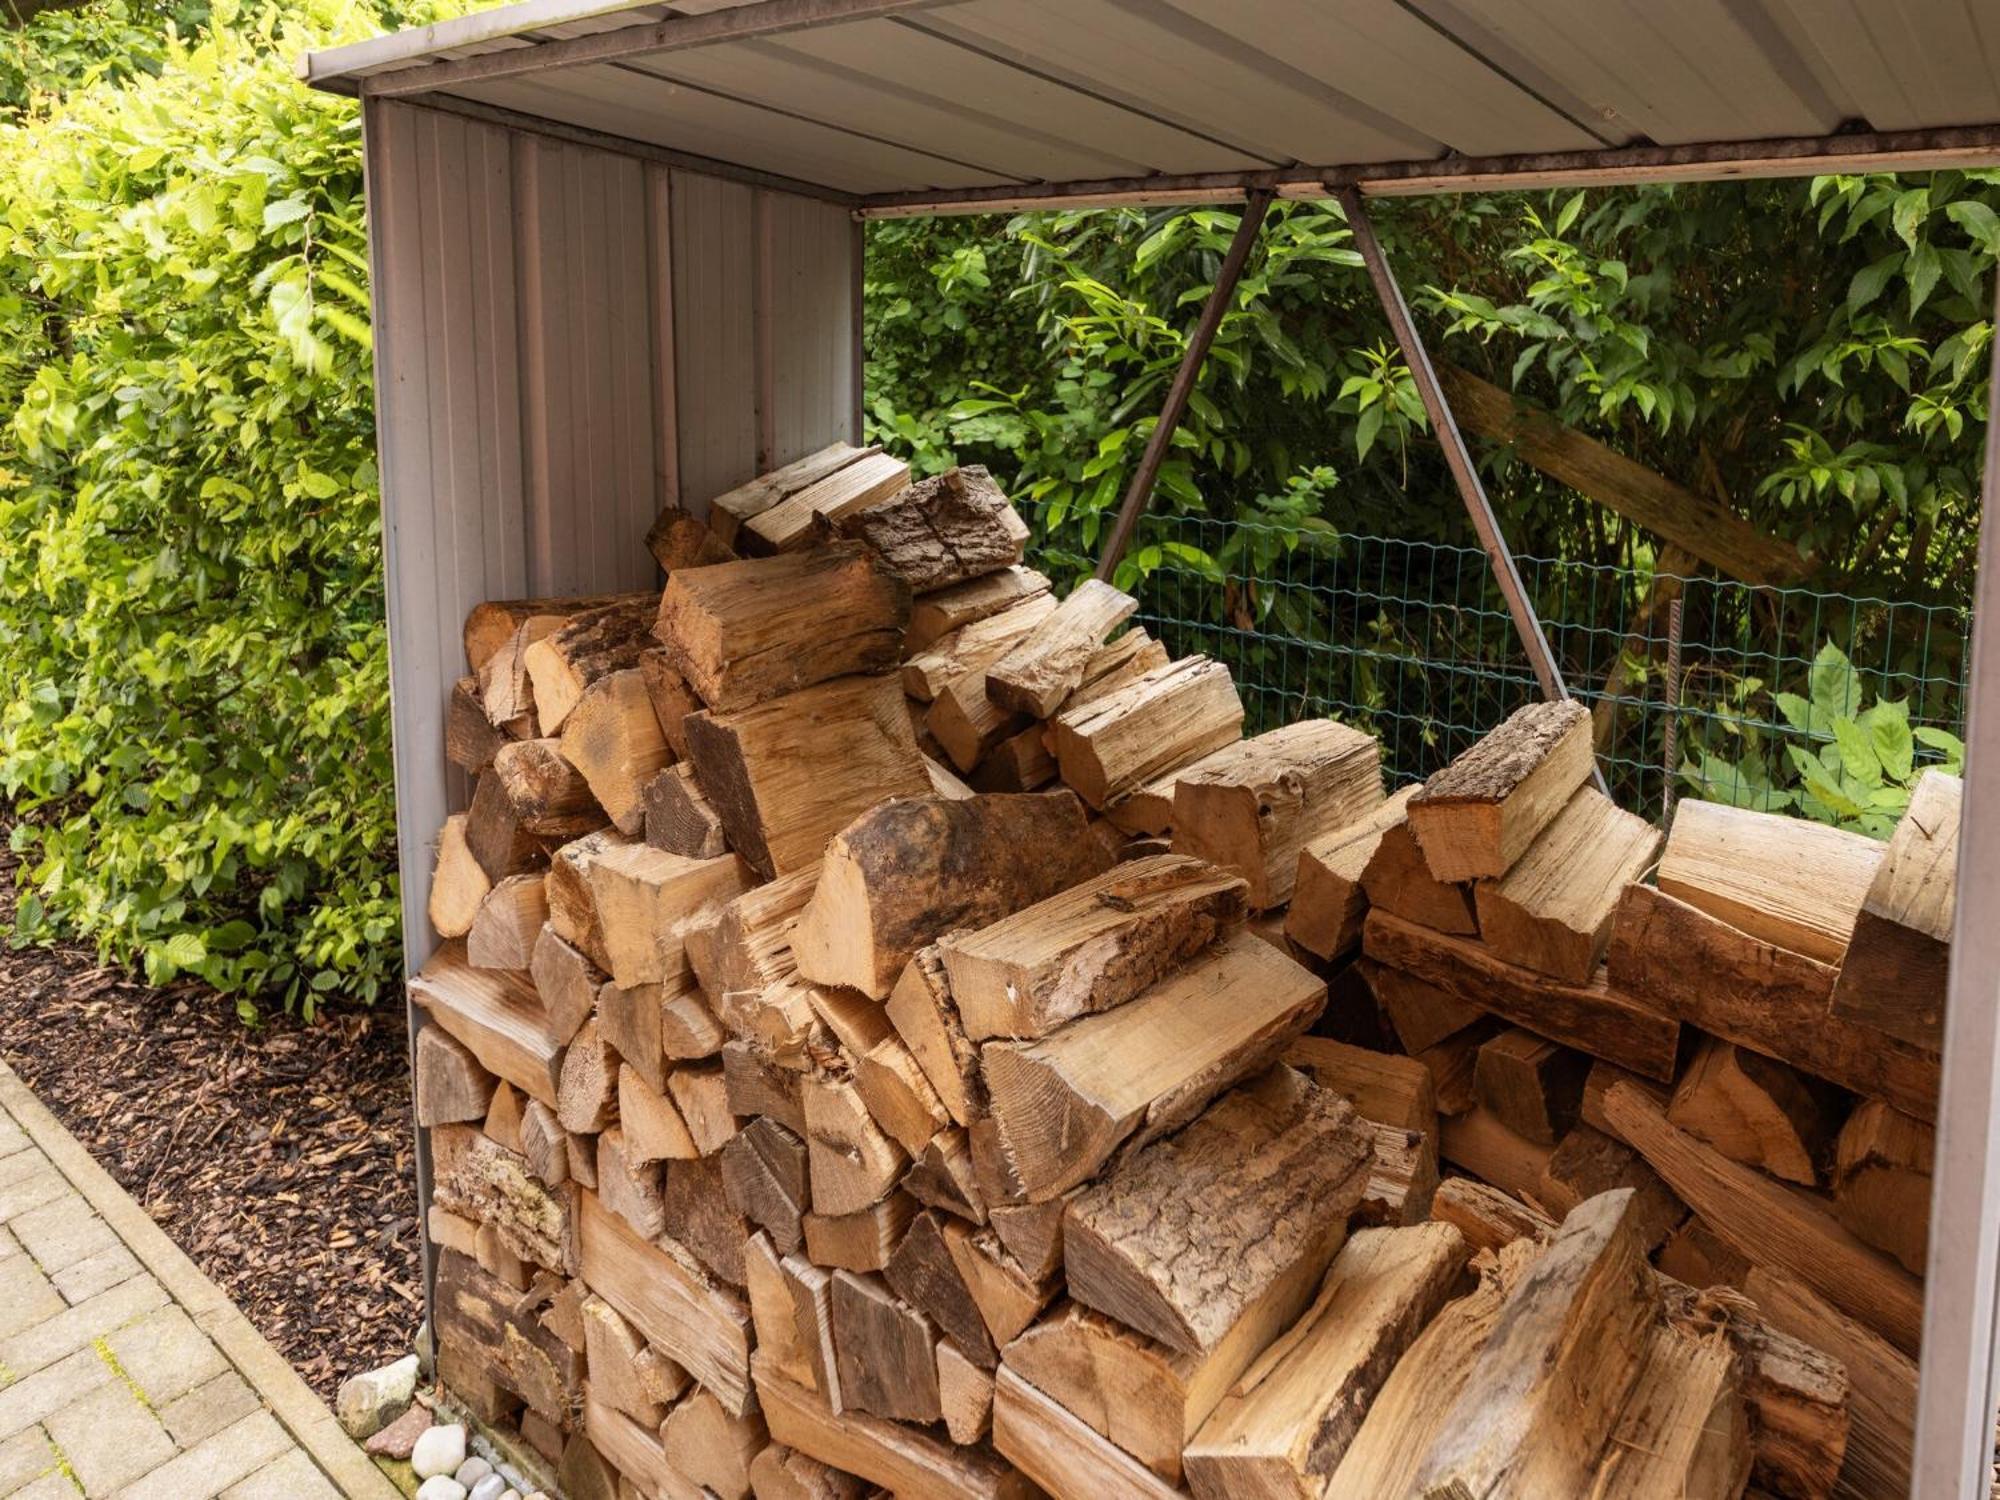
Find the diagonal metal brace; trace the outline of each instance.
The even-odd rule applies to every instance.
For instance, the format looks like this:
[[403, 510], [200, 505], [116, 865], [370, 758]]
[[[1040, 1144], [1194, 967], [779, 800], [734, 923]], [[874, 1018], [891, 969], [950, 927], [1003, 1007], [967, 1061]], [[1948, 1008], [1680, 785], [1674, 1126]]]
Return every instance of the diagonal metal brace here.
[[1219, 273], [1169, 390], [1162, 410], [1126, 492], [1099, 560], [1095, 577], [1108, 582], [1128, 548], [1140, 520], [1149, 505], [1158, 476], [1201, 369], [1228, 308], [1275, 194], [1266, 188], [1248, 193], [1241, 222], [1224, 258]]

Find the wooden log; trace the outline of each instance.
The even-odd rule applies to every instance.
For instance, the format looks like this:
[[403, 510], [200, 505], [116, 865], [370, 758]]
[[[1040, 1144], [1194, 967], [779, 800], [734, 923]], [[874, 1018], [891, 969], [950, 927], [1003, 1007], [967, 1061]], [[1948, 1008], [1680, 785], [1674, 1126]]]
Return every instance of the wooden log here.
[[918, 594], [943, 589], [1018, 565], [1029, 533], [1026, 525], [984, 466], [973, 465], [917, 480], [887, 499], [845, 515], [836, 524], [837, 533], [863, 543]]
[[1647, 1162], [1631, 1146], [1586, 1126], [1579, 1126], [1566, 1135], [1549, 1156], [1531, 1195], [1550, 1215], [1564, 1216], [1584, 1201], [1614, 1189], [1628, 1188], [1634, 1192], [1633, 1213], [1639, 1234], [1650, 1255], [1688, 1215], [1687, 1208]]
[[984, 699], [983, 670], [1000, 659], [1058, 606], [1045, 587], [1010, 600], [1000, 607], [963, 621], [922, 644], [918, 644], [915, 620], [929, 600], [916, 601], [907, 651], [911, 652], [900, 673], [904, 691], [919, 703], [933, 703], [950, 686], [968, 676], [975, 677], [978, 696]]
[[1630, 1193], [1613, 1192], [1592, 1200], [1568, 1216], [1536, 1266], [1512, 1291], [1417, 1475], [1417, 1492], [1431, 1498], [1566, 1495], [1587, 1493], [1597, 1459], [1642, 1368], [1649, 1335], [1659, 1320], [1660, 1304], [1633, 1219]]
[[707, 1156], [719, 1151], [737, 1132], [738, 1123], [729, 1102], [726, 1078], [721, 1063], [681, 1064], [668, 1077], [668, 1092], [686, 1123], [700, 1155]]
[[[979, 1305], [959, 1270], [946, 1239], [948, 1222], [928, 1212], [916, 1215], [884, 1271], [887, 1284], [901, 1300], [927, 1316], [939, 1332], [954, 1345], [961, 1357], [988, 1371], [998, 1364], [997, 1349]], [[966, 1234], [964, 1227], [953, 1222], [948, 1225], [953, 1233]]]
[[867, 808], [886, 797], [923, 795], [930, 784], [893, 679], [849, 676], [744, 709], [726, 712], [711, 710], [689, 716], [684, 725], [697, 775], [722, 821], [730, 846], [766, 878], [807, 868], [820, 858], [827, 840]]
[[746, 1289], [756, 1336], [756, 1347], [779, 1365], [789, 1379], [814, 1390], [818, 1385], [790, 1285], [786, 1279], [781, 1258], [767, 1235], [760, 1231], [750, 1235], [745, 1245]]
[[914, 1159], [926, 1152], [938, 1135], [950, 1125], [950, 1116], [912, 1053], [896, 1036], [886, 1036], [872, 1046], [855, 1061], [855, 1083], [864, 1103], [881, 1128]]
[[523, 1103], [520, 1093], [504, 1081], [496, 1081], [482, 1125], [483, 1132], [508, 1150], [520, 1152], [520, 1125]]
[[935, 1496], [942, 1500], [1030, 1500], [1030, 1481], [984, 1450], [959, 1446], [907, 1426], [859, 1412], [845, 1410], [837, 1418], [823, 1398], [788, 1381], [760, 1356], [756, 1362], [757, 1390], [773, 1439], [905, 1496]]
[[734, 1039], [722, 1047], [725, 1102], [731, 1113], [746, 1118], [764, 1114], [801, 1137], [805, 1129], [802, 1090], [802, 1073], [778, 1066], [749, 1044]]
[[592, 1396], [647, 1428], [657, 1428], [668, 1408], [689, 1387], [690, 1379], [682, 1368], [647, 1345], [638, 1330], [601, 1297], [592, 1294], [583, 1299], [581, 1311]]
[[1859, 1497], [1908, 1495], [1914, 1470], [1917, 1369], [1915, 1361], [1857, 1321], [1847, 1317], [1800, 1280], [1764, 1266], [1753, 1266], [1747, 1277], [1745, 1290], [1768, 1325], [1839, 1361], [1848, 1376], [1850, 1418], [1839, 1492]]
[[1527, 704], [1428, 781], [1409, 803], [1409, 821], [1432, 877], [1445, 883], [1503, 877], [1590, 776], [1593, 760], [1588, 711], [1572, 700]]
[[1443, 1120], [1440, 1129], [1440, 1152], [1443, 1159], [1514, 1196], [1539, 1203], [1540, 1186], [1553, 1149], [1517, 1135], [1489, 1111], [1479, 1107]]
[[877, 1126], [850, 1079], [808, 1077], [803, 1090], [812, 1202], [817, 1213], [833, 1216], [857, 1213], [882, 1200], [894, 1188], [908, 1162], [907, 1154]]
[[673, 1063], [709, 1057], [718, 1053], [727, 1037], [690, 975], [624, 989], [611, 982], [601, 988], [596, 1015], [605, 1038], [656, 1092], [665, 1092]]
[[590, 1014], [606, 976], [590, 959], [558, 933], [552, 924], [546, 924], [538, 934], [530, 958], [529, 968], [536, 992], [542, 1004], [549, 1040], [557, 1047], [565, 1045]]
[[530, 967], [535, 943], [548, 915], [544, 877], [537, 873], [510, 876], [498, 882], [481, 902], [466, 939], [467, 960], [476, 968], [522, 971]]
[[1031, 1272], [1013, 1258], [992, 1229], [975, 1230], [949, 1219], [941, 1224], [945, 1245], [996, 1346], [1010, 1342], [1035, 1320], [1060, 1289], [1060, 1278], [1053, 1268]]
[[520, 1132], [520, 1149], [532, 1175], [549, 1187], [559, 1187], [570, 1179], [568, 1136], [557, 1121], [553, 1107], [534, 1098], [524, 1102]]
[[831, 1288], [834, 1342], [845, 1409], [917, 1424], [942, 1420], [936, 1365], [937, 1327], [918, 1309], [897, 1298], [878, 1276], [835, 1271]]
[[463, 938], [470, 930], [493, 883], [473, 855], [466, 839], [466, 814], [454, 814], [448, 817], [439, 835], [437, 858], [426, 910], [433, 928], [445, 939]]
[[720, 1153], [722, 1177], [729, 1204], [768, 1235], [780, 1255], [796, 1253], [804, 1244], [802, 1219], [810, 1203], [808, 1156], [805, 1141], [777, 1121], [759, 1116], [725, 1144]]
[[726, 852], [726, 842], [720, 818], [699, 787], [691, 765], [681, 761], [657, 773], [642, 791], [645, 843], [674, 854], [701, 859], [715, 858]]
[[417, 1123], [424, 1127], [484, 1120], [492, 1104], [497, 1080], [478, 1061], [472, 1052], [440, 1026], [425, 1026], [417, 1034], [413, 1067]]
[[1384, 828], [1360, 877], [1367, 906], [1422, 926], [1452, 935], [1477, 936], [1479, 929], [1472, 886], [1440, 882], [1433, 877], [1407, 820]]
[[1860, 1240], [1892, 1256], [1914, 1275], [1922, 1276], [1926, 1270], [1932, 1198], [1932, 1180], [1936, 1133], [1932, 1126], [1903, 1115], [1879, 1101], [1863, 1101], [1839, 1132], [1833, 1175], [1835, 1216]]
[[981, 1442], [990, 1431], [995, 1383], [993, 1373], [970, 1360], [948, 1340], [941, 1340], [937, 1347], [938, 1380], [946, 1430], [955, 1444], [972, 1445]]
[[758, 1500], [864, 1500], [867, 1488], [858, 1477], [827, 1465], [802, 1452], [774, 1443], [757, 1456], [750, 1467], [753, 1490]]
[[[601, 1450], [602, 1459], [644, 1494], [658, 1495], [673, 1500], [700, 1500], [701, 1488], [668, 1461], [656, 1431], [646, 1429], [601, 1401], [586, 1399], [582, 1415], [584, 1436], [593, 1450]], [[585, 1495], [591, 1491], [581, 1488], [573, 1477], [565, 1477], [564, 1494]]]
[[749, 559], [676, 572], [669, 579], [659, 605], [656, 633], [672, 665], [711, 709], [741, 709], [836, 677], [887, 670], [900, 660], [910, 607], [910, 587], [860, 543], [849, 542], [776, 557]]
[[1184, 1353], [1209, 1353], [1235, 1335], [1264, 1296], [1294, 1280], [1314, 1287], [1343, 1240], [1348, 1215], [1363, 1194], [1371, 1145], [1349, 1104], [1288, 1069], [1275, 1069], [1250, 1086], [1234, 1091], [1177, 1135], [1156, 1141], [1072, 1199], [1064, 1223], [1064, 1270], [1072, 1297]]
[[846, 1409], [841, 1395], [832, 1324], [831, 1303], [832, 1272], [795, 1253], [781, 1258], [780, 1268], [794, 1312], [794, 1320], [813, 1379], [799, 1382], [821, 1395], [836, 1416]]
[[1577, 1124], [1590, 1059], [1520, 1028], [1510, 1028], [1479, 1047], [1474, 1082], [1480, 1104], [1516, 1134], [1536, 1143], [1553, 1146]]
[[1051, 746], [1063, 778], [1093, 807], [1101, 810], [1161, 772], [1240, 739], [1244, 711], [1227, 667], [1201, 655], [1160, 666], [1115, 692], [1059, 713], [1051, 725]]
[[481, 774], [491, 767], [498, 752], [513, 741], [507, 733], [487, 720], [476, 676], [466, 676], [456, 682], [447, 700], [444, 739], [446, 757], [453, 764], [473, 775]]
[[1601, 1060], [1593, 1060], [1585, 1081], [1583, 1100], [1580, 1116], [1581, 1122], [1602, 1133], [1616, 1138], [1616, 1132], [1603, 1112], [1603, 1097], [1610, 1087], [1619, 1082], [1627, 1082], [1640, 1089], [1665, 1107], [1672, 1097], [1672, 1090], [1661, 1082], [1642, 1078], [1638, 1075]]
[[640, 670], [635, 667], [605, 675], [589, 685], [564, 722], [560, 742], [562, 756], [578, 770], [612, 824], [629, 837], [636, 837], [644, 828], [644, 786], [674, 755], [662, 733]]
[[789, 552], [810, 545], [815, 538], [815, 517], [833, 524], [850, 514], [889, 499], [909, 483], [909, 464], [877, 451], [861, 453], [846, 464], [795, 490], [754, 516], [747, 517], [735, 538], [724, 538], [741, 551]]
[[628, 1319], [657, 1350], [683, 1367], [734, 1414], [746, 1412], [753, 1397], [748, 1383], [749, 1311], [740, 1297], [719, 1285], [668, 1242], [650, 1243], [634, 1233], [624, 1220], [606, 1210], [593, 1193], [580, 1194], [581, 1263], [584, 1282]]
[[707, 523], [719, 542], [736, 548], [743, 525], [790, 496], [868, 455], [879, 453], [879, 447], [860, 447], [837, 441], [710, 499], [707, 510]]
[[1355, 1211], [1355, 1223], [1374, 1226], [1401, 1226], [1421, 1222], [1430, 1216], [1430, 1203], [1440, 1180], [1439, 1130], [1418, 1131], [1370, 1120], [1366, 1122], [1374, 1141], [1374, 1153], [1364, 1194]]
[[1050, 593], [1050, 580], [1037, 571], [1019, 564], [932, 591], [920, 591], [913, 605], [905, 649], [918, 653], [963, 626], [1002, 612], [1027, 599]]
[[1186, 1448], [1184, 1462], [1190, 1487], [1201, 1500], [1317, 1500], [1358, 1430], [1380, 1386], [1405, 1350], [1453, 1292], [1470, 1252], [1461, 1234], [1447, 1224], [1424, 1224], [1404, 1228], [1359, 1231], [1337, 1255], [1307, 1312], [1245, 1372]]
[[837, 1215], [809, 1212], [803, 1219], [807, 1257], [821, 1266], [863, 1273], [885, 1269], [915, 1213], [914, 1202], [905, 1194], [893, 1191], [889, 1196], [854, 1213]]
[[670, 575], [680, 569], [706, 566], [734, 560], [735, 551], [717, 537], [707, 522], [678, 505], [670, 503], [662, 508], [646, 533], [645, 543], [664, 573]]
[[1038, 1041], [991, 1041], [982, 1049], [981, 1068], [992, 1110], [1022, 1189], [1029, 1201], [1043, 1201], [1093, 1177], [1122, 1144], [1134, 1151], [1185, 1125], [1217, 1094], [1270, 1065], [1324, 1007], [1325, 983], [1257, 939], [1239, 933], [1226, 938], [1195, 964], [1161, 981], [1137, 1001], [1081, 1019]]
[[966, 1132], [955, 1125], [946, 1125], [914, 1154], [912, 1164], [901, 1183], [904, 1191], [922, 1205], [956, 1216], [969, 1223], [980, 1225], [989, 1223], [989, 1212], [977, 1182]]
[[604, 1038], [597, 1018], [593, 1016], [579, 1031], [563, 1054], [555, 1105], [557, 1117], [563, 1128], [575, 1134], [592, 1134], [605, 1128], [616, 1116], [618, 1056]]
[[1475, 1079], [1478, 1048], [1499, 1031], [1500, 1023], [1489, 1017], [1483, 1017], [1472, 1025], [1414, 1054], [1432, 1075], [1440, 1115], [1457, 1116], [1473, 1110], [1477, 1103]]
[[1615, 1425], [1587, 1492], [1592, 1500], [1705, 1500], [1736, 1500], [1748, 1479], [1753, 1457], [1739, 1354], [1725, 1330], [1684, 1328], [1667, 1323], [1654, 1330], [1642, 1367]]
[[1477, 883], [1475, 897], [1480, 936], [1497, 958], [1575, 984], [1589, 984], [1601, 964], [1620, 892], [1652, 863], [1660, 845], [1660, 835], [1647, 821], [1625, 812], [1592, 786], [1579, 788], [1504, 877]]
[[637, 1162], [655, 1162], [692, 1159], [700, 1154], [692, 1135], [672, 1099], [628, 1065], [620, 1067], [618, 1075], [618, 1109], [626, 1153]]
[[1835, 1130], [1834, 1104], [1827, 1090], [1808, 1081], [1785, 1064], [1713, 1038], [1704, 1042], [1674, 1091], [1666, 1114], [1670, 1122], [1734, 1160], [1759, 1167], [1775, 1176], [1810, 1187], [1820, 1181], [1820, 1165], [1828, 1159]]
[[1061, 1226], [1067, 1198], [1057, 1198], [1041, 1204], [989, 1205], [987, 1218], [1002, 1246], [1026, 1275], [1039, 1281], [1050, 1278], [1061, 1265]]
[[659, 1237], [666, 1230], [663, 1166], [658, 1160], [639, 1160], [625, 1149], [622, 1127], [612, 1125], [595, 1138], [596, 1194], [604, 1209], [621, 1217], [637, 1234], [648, 1239]]
[[537, 612], [518, 618], [500, 646], [475, 668], [482, 706], [489, 721], [512, 735], [522, 729], [518, 737], [532, 737], [538, 733], [531, 680], [524, 656], [533, 643], [561, 626], [568, 615], [560, 612]]
[[1884, 845], [1866, 836], [1809, 820], [1689, 799], [1678, 804], [1659, 866], [1658, 889], [1757, 938], [1828, 965], [1839, 965], [1870, 886], [1883, 859]]
[[530, 1175], [525, 1158], [502, 1147], [468, 1125], [437, 1126], [431, 1133], [435, 1204], [498, 1231], [503, 1243], [522, 1259], [557, 1272], [573, 1271], [577, 1262], [576, 1225], [567, 1196], [552, 1190]]
[[671, 1410], [661, 1428], [661, 1442], [669, 1462], [692, 1482], [720, 1500], [749, 1500], [751, 1492], [750, 1463], [769, 1443], [769, 1435], [761, 1415], [732, 1416], [711, 1394], [697, 1388]]
[[1266, 911], [1291, 901], [1302, 850], [1308, 840], [1366, 817], [1383, 802], [1379, 744], [1372, 736], [1324, 718], [1296, 722], [1221, 750], [1176, 778], [1173, 847], [1243, 876], [1248, 883], [1248, 904], [1253, 911]]
[[675, 757], [684, 761], [688, 755], [684, 726], [686, 717], [704, 707], [698, 695], [672, 665], [664, 648], [655, 646], [641, 653], [638, 668], [655, 720]]
[[1726, 1158], [1672, 1126], [1655, 1101], [1621, 1083], [1606, 1094], [1606, 1111], [1621, 1135], [1724, 1241], [1755, 1263], [1789, 1273], [1907, 1353], [1914, 1353], [1921, 1333], [1922, 1283], [1887, 1257], [1860, 1242], [1820, 1205]]
[[893, 800], [871, 809], [839, 832], [828, 847], [812, 897], [791, 937], [800, 974], [813, 982], [850, 987], [884, 1000], [916, 951], [954, 928], [982, 928], [1105, 871], [1108, 860], [1086, 833], [1084, 809], [1073, 793], [1058, 792], [1046, 795], [994, 795], [954, 801], [932, 796]]
[[1368, 902], [1361, 878], [1387, 830], [1403, 821], [1407, 803], [1417, 787], [1406, 787], [1351, 821], [1308, 838], [1299, 852], [1285, 924], [1285, 935], [1306, 951], [1322, 959], [1334, 959], [1358, 945]]
[[985, 1091], [979, 1072], [978, 1048], [965, 1033], [952, 997], [940, 949], [934, 944], [915, 954], [893, 987], [884, 1012], [951, 1117], [959, 1126], [968, 1126], [985, 1111]]
[[[496, 882], [511, 875], [537, 870], [547, 861], [544, 842], [528, 832], [512, 806], [497, 775], [489, 773], [476, 785], [465, 817], [464, 836], [467, 849], [489, 880]], [[600, 816], [588, 826], [602, 826], [604, 819]]]
[[1749, 1261], [1718, 1238], [1698, 1216], [1691, 1214], [1672, 1232], [1655, 1257], [1655, 1264], [1662, 1274], [1698, 1288], [1725, 1286], [1741, 1289], [1750, 1267]]
[[642, 843], [606, 850], [590, 862], [585, 873], [611, 978], [621, 988], [683, 981], [693, 976], [685, 948], [686, 933], [708, 905], [730, 901], [745, 890], [747, 873], [734, 855], [702, 860], [671, 854]]
[[996, 1449], [1056, 1500], [1167, 1500], [1179, 1493], [1063, 1407], [1005, 1367], [995, 1381], [993, 1414], [994, 1438]]
[[533, 683], [536, 714], [542, 735], [556, 735], [592, 684], [608, 675], [636, 667], [639, 653], [651, 644], [650, 632], [656, 611], [655, 600], [643, 595], [570, 615], [563, 624], [526, 647], [521, 660]]
[[1413, 974], [1362, 957], [1356, 965], [1401, 1048], [1412, 1056], [1419, 1056], [1436, 1045], [1467, 1030], [1483, 1019], [1486, 1012], [1451, 993]]
[[1569, 985], [1497, 960], [1480, 944], [1420, 927], [1378, 909], [1371, 911], [1364, 928], [1364, 951], [1375, 961], [1411, 974], [1455, 996], [1547, 1038], [1653, 1078], [1670, 1080], [1674, 1077], [1680, 1026], [1674, 1018], [1629, 997], [1600, 978], [1589, 985]]
[[1242, 916], [1245, 882], [1200, 861], [1176, 853], [1127, 862], [976, 930], [951, 932], [937, 943], [961, 1024], [970, 1039], [1043, 1036], [1071, 1020], [1112, 1010], [1159, 984], [1232, 929]]
[[1107, 637], [1136, 611], [1138, 601], [1100, 580], [1090, 579], [1079, 584], [1062, 603], [986, 671], [986, 692], [994, 701], [1010, 711], [1038, 719], [1049, 719], [1083, 680], [1086, 666]]
[[488, 601], [475, 605], [464, 621], [462, 637], [469, 668], [476, 674], [515, 636], [525, 622], [538, 618], [551, 618], [558, 621], [580, 613], [642, 596], [638, 594], [608, 594], [588, 596], [549, 597]]
[[1437, 1110], [1432, 1075], [1421, 1063], [1412, 1058], [1371, 1051], [1318, 1036], [1300, 1036], [1289, 1045], [1283, 1060], [1324, 1088], [1349, 1098], [1360, 1115], [1369, 1120], [1417, 1131], [1434, 1132], [1437, 1126]]
[[1700, 1029], [1866, 1096], [1879, 1098], [1915, 1118], [1934, 1120], [1939, 1073], [1937, 1057], [1890, 1036], [1828, 1014], [1835, 970], [1754, 937], [1651, 887], [1631, 886], [1621, 899], [1608, 958], [1610, 984]]
[[473, 968], [466, 962], [461, 944], [447, 944], [436, 951], [409, 983], [410, 996], [441, 1028], [469, 1050], [484, 1069], [551, 1107], [555, 1106], [564, 1048], [552, 1042], [543, 1024], [539, 997], [522, 975]]
[[1471, 1250], [1493, 1252], [1520, 1239], [1543, 1241], [1553, 1237], [1557, 1223], [1539, 1207], [1473, 1177], [1451, 1177], [1440, 1183], [1432, 1202], [1432, 1217], [1440, 1223], [1452, 1225], [1462, 1234]]
[[1936, 1051], [1941, 1048], [1950, 941], [1955, 901], [1962, 791], [1962, 779], [1932, 768], [1920, 776], [1859, 910], [1834, 991], [1831, 1013], [1845, 1020], [1875, 1028], [1906, 1043]]
[[581, 773], [562, 756], [559, 738], [541, 738], [509, 742], [496, 753], [491, 766], [498, 785], [521, 828], [540, 837], [575, 838], [604, 825], [608, 820]]

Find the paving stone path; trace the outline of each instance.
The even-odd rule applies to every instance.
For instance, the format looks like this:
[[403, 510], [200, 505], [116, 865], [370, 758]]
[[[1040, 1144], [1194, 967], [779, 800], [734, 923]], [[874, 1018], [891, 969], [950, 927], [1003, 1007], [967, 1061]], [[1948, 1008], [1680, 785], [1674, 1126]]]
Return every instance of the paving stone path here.
[[342, 1433], [325, 1406], [226, 1298], [31, 1096], [16, 1075], [0, 1064], [0, 1496], [18, 1500], [215, 1500], [393, 1500], [396, 1490]]

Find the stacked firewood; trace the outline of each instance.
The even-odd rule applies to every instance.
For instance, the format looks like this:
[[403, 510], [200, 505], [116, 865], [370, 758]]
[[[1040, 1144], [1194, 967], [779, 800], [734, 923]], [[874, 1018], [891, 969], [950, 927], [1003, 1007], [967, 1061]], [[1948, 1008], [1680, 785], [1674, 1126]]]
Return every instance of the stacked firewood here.
[[[885, 454], [838, 445], [651, 529], [662, 593], [481, 605], [447, 717], [447, 750], [474, 790], [441, 834], [429, 913], [444, 942], [419, 974], [418, 1110], [431, 1142], [440, 1379], [479, 1420], [517, 1426], [574, 1495], [778, 1497], [1386, 1495], [1823, 1496], [1891, 1465], [1904, 1340], [1881, 1335], [1903, 1282], [1831, 1287], [1852, 1265], [1799, 1265], [1824, 1244], [1909, 1280], [1876, 1249], [1927, 1164], [1913, 1099], [1877, 1092], [1836, 1129], [1838, 1072], [1786, 1070], [1761, 990], [1733, 1028], [1703, 984], [1797, 989], [1813, 964], [1839, 1025], [1885, 1026], [1876, 980], [1836, 996], [1826, 953], [1782, 952], [1749, 908], [1833, 934], [1819, 846], [1783, 884], [1720, 872], [1766, 869], [1788, 824], [1700, 828], [1719, 808], [1684, 809], [1652, 887], [1659, 837], [1591, 790], [1588, 721], [1568, 705], [1527, 709], [1426, 786], [1386, 798], [1376, 742], [1326, 719], [1243, 738], [1243, 705], [1220, 662], [1170, 658], [1117, 589], [1086, 582], [1062, 598], [1022, 560], [1027, 528], [982, 469], [917, 481]], [[1935, 933], [1937, 853], [1898, 836], [1838, 938], [1850, 964], [1902, 965], [1914, 934]], [[1693, 918], [1756, 948], [1738, 973], [1724, 941], [1694, 951]], [[1930, 780], [1910, 820], [1939, 829]]]

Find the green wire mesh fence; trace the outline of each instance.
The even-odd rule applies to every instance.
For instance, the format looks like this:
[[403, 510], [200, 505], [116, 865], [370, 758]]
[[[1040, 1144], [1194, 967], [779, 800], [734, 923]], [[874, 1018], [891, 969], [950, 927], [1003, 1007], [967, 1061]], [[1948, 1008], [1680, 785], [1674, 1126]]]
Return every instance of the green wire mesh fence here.
[[[1802, 785], [1815, 779], [1843, 718], [1867, 731], [1877, 701], [1905, 702], [1918, 765], [1947, 758], [1945, 737], [1961, 733], [1968, 619], [1965, 609], [1652, 573], [1628, 568], [1529, 557], [1516, 560], [1572, 693], [1592, 708], [1601, 765], [1620, 803], [1657, 820], [1672, 797], [1695, 795], [1768, 810], [1804, 809]], [[1377, 733], [1394, 783], [1425, 777], [1539, 692], [1481, 549], [1373, 536], [1289, 531], [1200, 517], [1160, 517], [1148, 524], [1138, 620], [1176, 655], [1206, 652], [1233, 667], [1247, 711], [1246, 734], [1306, 715], [1330, 715]], [[1833, 779], [1865, 802], [1865, 789], [1836, 771]], [[1060, 573], [1069, 559], [1045, 559]]]

